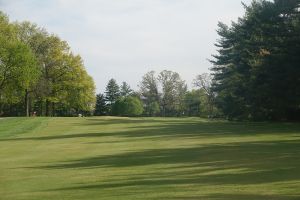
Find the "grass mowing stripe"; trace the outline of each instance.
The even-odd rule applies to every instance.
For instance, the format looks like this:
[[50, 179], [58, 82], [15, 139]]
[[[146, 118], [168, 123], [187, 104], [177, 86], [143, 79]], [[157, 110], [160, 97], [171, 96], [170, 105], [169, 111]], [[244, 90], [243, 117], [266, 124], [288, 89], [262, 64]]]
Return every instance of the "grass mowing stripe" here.
[[0, 123], [0, 138], [6, 137], [10, 137], [23, 134], [34, 131], [36, 129], [44, 123], [44, 122], [49, 120], [49, 118], [28, 118], [22, 117], [18, 118], [14, 117], [15, 118], [1, 118]]

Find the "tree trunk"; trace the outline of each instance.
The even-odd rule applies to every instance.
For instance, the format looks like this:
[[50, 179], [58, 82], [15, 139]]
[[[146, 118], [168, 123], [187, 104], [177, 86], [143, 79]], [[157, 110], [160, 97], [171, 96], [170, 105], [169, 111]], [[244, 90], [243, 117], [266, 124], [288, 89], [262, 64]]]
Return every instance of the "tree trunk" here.
[[24, 107], [25, 105], [25, 113], [26, 117], [29, 117], [29, 98], [28, 100], [29, 96], [29, 93], [27, 89], [25, 91], [25, 100], [24, 98], [25, 102], [24, 100], [25, 104]]
[[0, 116], [4, 115], [3, 114], [3, 110], [1, 109], [3, 109], [3, 105], [1, 101], [1, 93], [0, 95]]
[[48, 118], [49, 114], [49, 100], [46, 100], [45, 111], [46, 109], [46, 115]]
[[41, 100], [40, 105], [40, 110], [39, 113], [40, 111], [39, 115], [41, 116], [44, 116], [43, 104], [44, 106], [43, 100]]
[[52, 116], [54, 117], [56, 113], [55, 112], [55, 104], [56, 103], [52, 102]]

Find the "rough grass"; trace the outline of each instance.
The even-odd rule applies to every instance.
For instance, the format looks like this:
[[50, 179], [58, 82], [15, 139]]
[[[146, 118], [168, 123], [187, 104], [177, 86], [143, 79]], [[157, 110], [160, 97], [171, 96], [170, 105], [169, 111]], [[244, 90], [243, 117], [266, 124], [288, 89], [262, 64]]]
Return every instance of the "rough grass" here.
[[129, 200], [138, 199], [180, 199], [194, 200], [198, 199], [219, 200], [279, 200], [300, 199], [300, 124], [286, 123], [235, 123], [219, 121], [208, 121], [196, 118], [185, 118], [181, 119], [169, 118], [118, 118], [105, 117], [101, 118], [13, 118], [0, 120], [0, 199], [8, 200], [85, 199]]

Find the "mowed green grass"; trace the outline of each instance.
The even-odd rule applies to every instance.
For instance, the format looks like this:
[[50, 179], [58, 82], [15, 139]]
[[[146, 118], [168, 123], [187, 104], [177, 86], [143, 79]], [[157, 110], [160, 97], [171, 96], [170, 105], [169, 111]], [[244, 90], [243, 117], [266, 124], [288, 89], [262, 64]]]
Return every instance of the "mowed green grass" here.
[[130, 118], [97, 117], [93, 118], [16, 118], [0, 119], [0, 199], [7, 200], [87, 199], [122, 200], [148, 199], [217, 200], [277, 200], [300, 199], [300, 124], [294, 123], [239, 123], [220, 121], [212, 121], [196, 118]]

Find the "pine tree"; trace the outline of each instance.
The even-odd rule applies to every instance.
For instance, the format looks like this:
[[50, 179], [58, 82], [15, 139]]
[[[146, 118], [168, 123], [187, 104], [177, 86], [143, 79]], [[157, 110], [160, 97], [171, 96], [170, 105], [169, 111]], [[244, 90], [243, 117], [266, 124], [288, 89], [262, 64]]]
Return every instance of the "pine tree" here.
[[103, 94], [97, 94], [96, 99], [96, 104], [94, 114], [96, 116], [103, 116], [107, 114], [107, 106], [105, 100], [105, 98]]
[[120, 87], [120, 96], [121, 96], [125, 97], [130, 95], [130, 93], [131, 95], [133, 91], [130, 87], [126, 82], [122, 82], [122, 85]]
[[213, 69], [215, 84], [213, 85], [214, 91], [218, 93], [216, 101], [219, 106], [227, 117], [234, 118], [261, 120], [276, 120], [289, 119], [300, 114], [299, 101], [300, 97], [299, 80], [300, 73], [299, 64], [300, 60], [299, 55], [300, 43], [299, 30], [299, 0], [291, 0], [287, 1], [279, 0], [273, 2], [261, 0], [262, 1], [253, 1], [249, 6], [245, 6], [246, 14], [230, 27], [220, 23], [218, 31], [220, 38], [216, 46], [219, 47], [218, 54], [214, 56], [212, 71]]
[[112, 108], [115, 103], [120, 96], [120, 90], [118, 85], [115, 79], [110, 79], [106, 87], [105, 95], [105, 99], [107, 103], [108, 107], [108, 111], [111, 115], [112, 113]]

